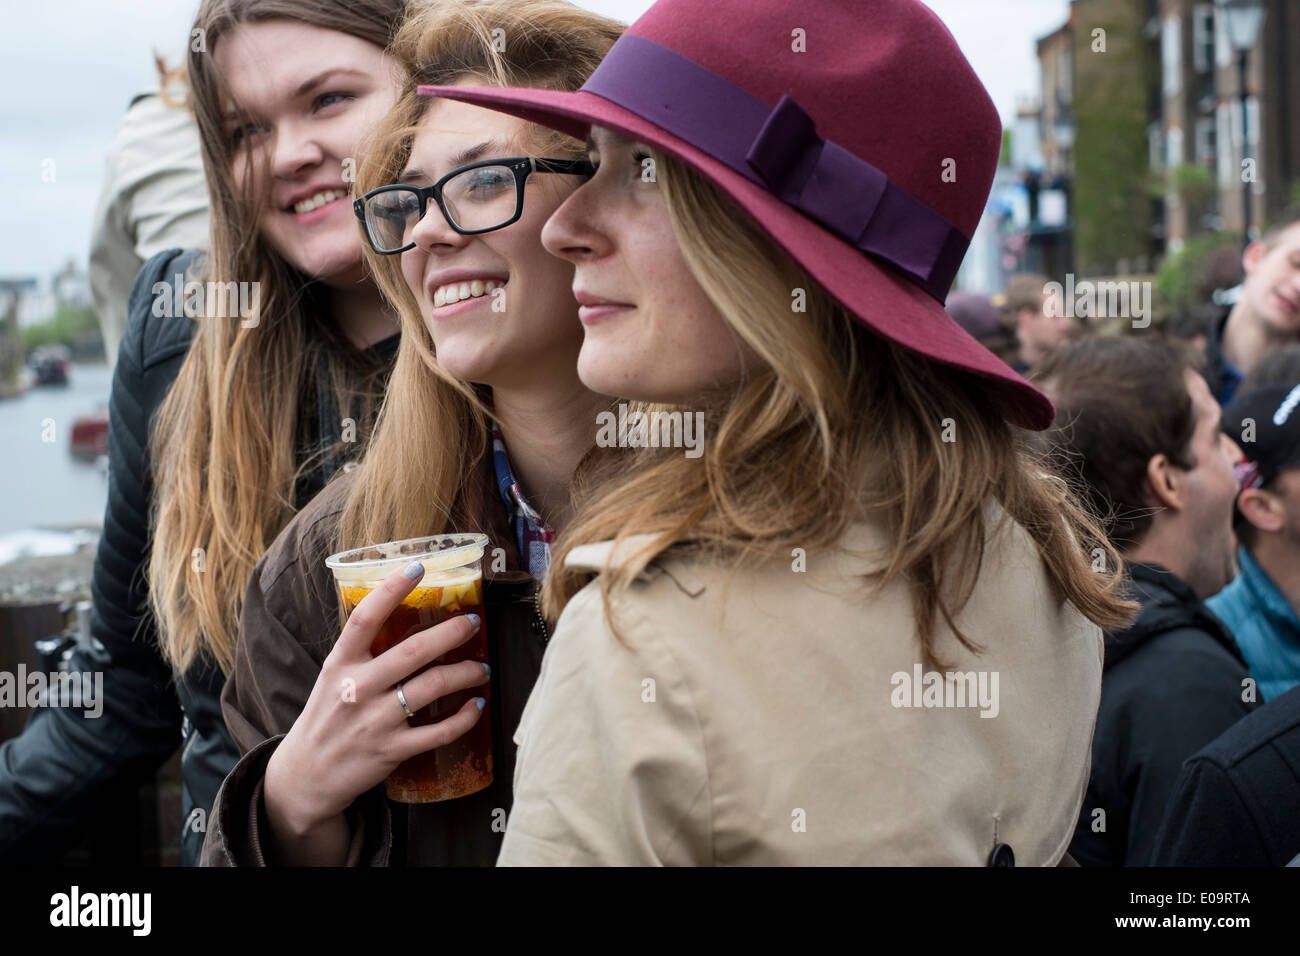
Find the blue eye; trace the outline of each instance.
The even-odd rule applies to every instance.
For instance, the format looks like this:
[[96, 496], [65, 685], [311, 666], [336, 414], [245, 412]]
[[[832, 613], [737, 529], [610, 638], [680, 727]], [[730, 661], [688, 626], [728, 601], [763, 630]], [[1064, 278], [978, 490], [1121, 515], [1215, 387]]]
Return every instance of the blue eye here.
[[261, 127], [254, 123], [249, 123], [236, 127], [230, 134], [230, 140], [232, 147], [238, 148], [245, 139], [249, 138], [259, 132]]
[[499, 190], [507, 185], [514, 186], [514, 178], [508, 169], [501, 167], [486, 167], [470, 171], [468, 189], [473, 192], [487, 192]]
[[372, 207], [378, 216], [396, 221], [402, 221], [418, 215], [420, 203], [416, 193], [404, 190], [394, 190], [386, 194], [381, 194], [372, 201]]
[[332, 105], [336, 102], [353, 98], [350, 94], [339, 92], [331, 92], [320, 95], [316, 101], [316, 108], [319, 109]]

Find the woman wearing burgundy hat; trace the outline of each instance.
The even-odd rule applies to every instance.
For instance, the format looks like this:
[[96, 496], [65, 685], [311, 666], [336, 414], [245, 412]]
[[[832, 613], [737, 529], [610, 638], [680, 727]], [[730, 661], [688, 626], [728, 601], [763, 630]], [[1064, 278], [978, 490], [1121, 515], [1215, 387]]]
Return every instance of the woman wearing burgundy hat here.
[[587, 139], [595, 174], [557, 209], [542, 235], [548, 250], [576, 264], [574, 287], [586, 331], [578, 371], [589, 388], [636, 399], [652, 426], [619, 443], [660, 445], [702, 414], [703, 448], [629, 447], [609, 480], [591, 487], [556, 545], [544, 606], [559, 621], [519, 727], [514, 801], [499, 864], [1057, 864], [1073, 833], [1085, 787], [1101, 677], [1101, 629], [1127, 620], [1116, 555], [1065, 485], [1030, 455], [1017, 428], [1045, 429], [1052, 405], [960, 329], [941, 307], [991, 186], [1002, 130], [992, 103], [941, 21], [915, 0], [825, 0], [813, 9], [782, 0], [662, 0], [627, 31], [579, 93], [437, 87], [426, 92], [500, 109]]

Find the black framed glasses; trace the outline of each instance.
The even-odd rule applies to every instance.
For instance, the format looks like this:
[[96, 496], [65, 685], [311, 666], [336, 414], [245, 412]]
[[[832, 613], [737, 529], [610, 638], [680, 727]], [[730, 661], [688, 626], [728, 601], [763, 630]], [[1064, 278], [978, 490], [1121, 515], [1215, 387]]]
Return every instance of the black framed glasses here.
[[476, 235], [500, 229], [517, 221], [522, 216], [525, 185], [530, 173], [541, 173], [592, 176], [595, 168], [585, 160], [516, 157], [475, 162], [452, 171], [430, 186], [423, 187], [401, 184], [378, 187], [354, 202], [354, 213], [363, 224], [368, 242], [376, 253], [387, 255], [400, 253], [415, 247], [411, 233], [426, 213], [430, 197], [436, 202], [450, 227], [462, 235]]

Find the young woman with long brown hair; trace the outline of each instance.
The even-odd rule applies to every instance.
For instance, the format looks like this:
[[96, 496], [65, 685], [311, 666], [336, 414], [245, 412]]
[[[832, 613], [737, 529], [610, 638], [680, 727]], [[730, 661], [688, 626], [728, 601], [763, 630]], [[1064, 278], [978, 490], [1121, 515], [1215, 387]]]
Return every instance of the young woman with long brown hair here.
[[1016, 427], [1047, 428], [1051, 403], [958, 328], [941, 305], [987, 197], [1001, 142], [998, 114], [946, 28], [916, 0], [876, 0], [864, 31], [861, 3], [832, 0], [809, 7], [784, 0], [661, 0], [625, 34], [580, 93], [438, 87], [436, 95], [500, 109], [587, 139], [595, 174], [553, 216], [542, 235], [548, 249], [576, 265], [574, 286], [586, 332], [578, 369], [591, 388], [640, 400], [653, 430], [698, 413], [708, 433], [699, 457], [678, 448], [628, 448], [617, 474], [591, 486], [556, 545], [544, 608], [559, 621], [519, 727], [514, 799], [501, 864], [1055, 864], [1065, 855], [1084, 793], [1101, 678], [1101, 629], [1127, 620], [1117, 554], [1066, 486], [1030, 453]]
[[[593, 444], [592, 423], [609, 402], [581, 385], [575, 366], [583, 335], [572, 293], [573, 266], [546, 253], [539, 236], [546, 220], [588, 172], [578, 142], [499, 113], [420, 95], [420, 84], [497, 84], [575, 90], [583, 83], [621, 32], [621, 25], [558, 0], [436, 0], [414, 4], [390, 51], [410, 77], [359, 170], [358, 187], [368, 240], [379, 253], [368, 256], [381, 287], [402, 317], [402, 343], [375, 437], [361, 466], [340, 477], [294, 519], [271, 547], [248, 588], [234, 670], [222, 696], [227, 722], [244, 755], [222, 787], [202, 860], [215, 865], [322, 863], [490, 865], [496, 858], [510, 798], [513, 752], [509, 738], [536, 676], [548, 633], [537, 611], [537, 591], [549, 563], [549, 540], [568, 520], [570, 484]], [[461, 531], [485, 532], [490, 540], [484, 609], [490, 671], [473, 661], [421, 669], [476, 630], [464, 616], [426, 630], [378, 656], [370, 654], [376, 631], [417, 580], [397, 574], [358, 604], [340, 635], [337, 595], [324, 559], [334, 551], [394, 540]], [[484, 790], [441, 802], [408, 804], [387, 799], [383, 781], [401, 761], [451, 741], [485, 718], [491, 722], [494, 781]], [[407, 726], [408, 715], [451, 693], [490, 685], [490, 692], [429, 727]], [[493, 221], [466, 219], [470, 204], [484, 194], [507, 199]]]
[[91, 632], [105, 650], [78, 666], [104, 672], [104, 712], [94, 720], [64, 709], [50, 711], [5, 754], [0, 780], [0, 853], [11, 859], [54, 859], [94, 811], [107, 786], [132, 786], [152, 773], [183, 741], [182, 863], [195, 864], [219, 783], [239, 756], [221, 718], [218, 693], [233, 660], [240, 604], [252, 567], [277, 532], [347, 458], [360, 456], [396, 349], [398, 324], [365, 271], [350, 207], [349, 178], [369, 127], [390, 107], [400, 77], [386, 51], [405, 0], [204, 0], [193, 24], [187, 68], [211, 201], [211, 242], [202, 255], [165, 253], [148, 262], [137, 280], [112, 391], [109, 500], [94, 573]]

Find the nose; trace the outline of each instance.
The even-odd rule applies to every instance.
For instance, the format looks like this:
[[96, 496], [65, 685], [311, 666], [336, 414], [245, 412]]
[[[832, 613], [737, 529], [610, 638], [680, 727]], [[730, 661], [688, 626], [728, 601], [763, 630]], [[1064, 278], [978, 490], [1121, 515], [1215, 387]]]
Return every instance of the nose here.
[[559, 206], [544, 225], [541, 236], [543, 246], [553, 255], [576, 264], [607, 255], [613, 248], [608, 235], [601, 227], [598, 211], [600, 186], [594, 178], [580, 186]]
[[431, 196], [426, 205], [424, 214], [411, 230], [410, 237], [417, 247], [427, 252], [447, 252], [464, 247], [474, 237], [463, 235], [451, 228], [435, 200]]
[[314, 139], [292, 124], [281, 124], [275, 131], [274, 151], [272, 161], [272, 172], [277, 178], [291, 179], [300, 175], [306, 170], [321, 163], [324, 157], [324, 151]]
[[1225, 434], [1222, 436], [1226, 444], [1228, 458], [1234, 467], [1245, 460], [1245, 456], [1239, 445], [1229, 436]]

